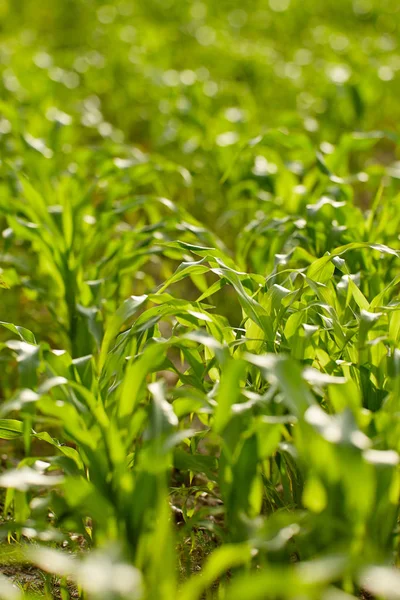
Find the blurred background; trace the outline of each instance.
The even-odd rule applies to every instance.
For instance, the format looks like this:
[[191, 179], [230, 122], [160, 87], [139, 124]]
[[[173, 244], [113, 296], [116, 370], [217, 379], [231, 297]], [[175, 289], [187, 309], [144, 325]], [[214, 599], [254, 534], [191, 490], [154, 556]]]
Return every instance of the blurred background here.
[[[209, 181], [220, 176], [218, 166], [223, 150], [263, 133], [270, 128], [286, 127], [291, 131], [305, 132], [315, 144], [322, 142], [335, 143], [347, 131], [396, 130], [400, 111], [398, 99], [400, 62], [399, 34], [400, 6], [396, 0], [274, 0], [235, 1], [149, 0], [144, 1], [56, 0], [0, 0], [1, 41], [0, 46], [1, 93], [0, 151], [17, 159], [23, 154], [17, 133], [28, 134], [28, 144], [40, 144], [32, 138], [44, 140], [44, 156], [57, 153], [52, 162], [58, 172], [74, 158], [74, 150], [87, 144], [122, 143], [134, 144], [141, 152], [156, 152], [188, 168], [193, 175], [201, 174], [203, 191], [209, 185], [212, 196], [220, 193]], [[218, 202], [199, 196], [196, 210], [218, 213]], [[390, 162], [393, 153], [384, 146], [377, 158]], [[259, 161], [258, 172], [268, 171], [268, 165]]]
[[[76, 111], [78, 103], [86, 100], [86, 110], [90, 113], [88, 99], [93, 94], [92, 108], [99, 101], [104, 117], [128, 139], [138, 141], [146, 147], [168, 150], [179, 142], [189, 142], [180, 149], [188, 153], [228, 128], [236, 133], [283, 125], [300, 128], [333, 139], [347, 128], [396, 127], [399, 109], [396, 95], [400, 65], [399, 36], [400, 6], [396, 0], [301, 0], [225, 1], [151, 0], [139, 2], [124, 0], [106, 3], [94, 0], [0, 0], [0, 13], [2, 33], [0, 58], [3, 78], [2, 100], [16, 96], [26, 110], [46, 111], [51, 102], [59, 102], [65, 110]], [[89, 128], [101, 126], [93, 110], [82, 123]], [[34, 133], [39, 128], [40, 114], [25, 114]], [[104, 125], [99, 132], [108, 135]]]
[[[325, 194], [367, 210], [382, 181], [397, 195], [400, 172], [396, 146], [400, 107], [400, 5], [397, 0], [217, 0], [112, 0], [0, 0], [0, 195], [4, 213], [21, 194], [19, 175], [27, 175], [56, 213], [63, 197], [71, 195], [77, 212], [88, 202], [83, 225], [87, 229], [118, 202], [133, 195], [152, 194], [169, 198], [219, 236], [232, 252], [241, 268], [266, 273], [273, 267], [275, 254], [286, 251], [283, 246], [289, 216], [299, 227], [309, 205]], [[42, 289], [43, 276], [33, 285], [34, 264], [16, 265], [16, 250], [11, 263], [5, 265], [8, 284], [20, 289], [21, 279], [14, 273], [22, 271], [32, 289]], [[150, 287], [141, 271], [133, 285], [130, 279], [122, 289], [120, 300], [133, 292], [141, 293]], [[9, 310], [20, 307], [14, 321], [19, 322], [25, 311], [23, 297], [35, 293], [25, 288], [17, 302], [8, 294]], [[246, 235], [253, 231], [259, 247], [249, 253]], [[332, 232], [337, 245], [348, 241], [345, 229]], [[3, 261], [10, 247], [7, 233], [3, 235]], [[277, 221], [262, 225], [266, 214]], [[90, 271], [84, 275], [91, 280], [99, 275]], [[326, 248], [321, 244], [315, 252], [322, 254]], [[341, 226], [344, 218], [335, 210]]]
[[[21, 118], [34, 136], [49, 136], [51, 122], [58, 118], [52, 106], [69, 113], [82, 124], [82, 130], [75, 129], [76, 135], [93, 141], [101, 137], [134, 142], [144, 149], [187, 157], [213, 144], [228, 145], [240, 135], [258, 135], [263, 128], [285, 126], [306, 131], [316, 138], [335, 142], [342, 132], [351, 129], [396, 128], [400, 109], [397, 98], [400, 63], [399, 35], [400, 5], [396, 0], [270, 0], [236, 1], [148, 0], [144, 1], [56, 0], [0, 0], [1, 37], [0, 58], [2, 77], [1, 99], [6, 103], [18, 104]], [[48, 130], [42, 114], [48, 115]], [[0, 132], [4, 135], [6, 127], [3, 122]]]

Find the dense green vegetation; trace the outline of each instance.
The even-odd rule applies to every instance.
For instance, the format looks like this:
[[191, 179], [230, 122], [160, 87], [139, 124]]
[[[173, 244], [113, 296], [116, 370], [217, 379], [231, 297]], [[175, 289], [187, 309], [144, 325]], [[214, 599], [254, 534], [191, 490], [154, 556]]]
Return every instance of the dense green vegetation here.
[[1, 452], [0, 597], [12, 600], [24, 598], [175, 600], [344, 600], [352, 598], [400, 599], [399, 549], [400, 357], [400, 211], [398, 146], [400, 47], [400, 6], [396, 0], [262, 0], [246, 1], [132, 0], [0, 0], [0, 240], [1, 325], [0, 446]]

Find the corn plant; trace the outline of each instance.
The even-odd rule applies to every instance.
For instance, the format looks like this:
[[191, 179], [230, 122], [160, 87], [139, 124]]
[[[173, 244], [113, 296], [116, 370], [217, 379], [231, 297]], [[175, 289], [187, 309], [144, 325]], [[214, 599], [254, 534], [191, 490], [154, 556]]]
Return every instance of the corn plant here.
[[55, 598], [165, 600], [329, 600], [399, 598], [399, 505], [400, 281], [398, 124], [398, 9], [394, 1], [328, 0], [319, 6], [311, 1], [228, 2], [82, 1], [4, 2], [0, 2], [2, 21], [0, 123], [0, 291], [1, 295], [0, 478], [0, 596], [9, 599]]

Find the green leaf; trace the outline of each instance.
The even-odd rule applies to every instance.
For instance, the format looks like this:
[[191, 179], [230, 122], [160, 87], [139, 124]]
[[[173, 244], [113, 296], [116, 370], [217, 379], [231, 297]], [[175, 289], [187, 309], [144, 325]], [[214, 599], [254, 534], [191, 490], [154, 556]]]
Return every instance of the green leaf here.
[[22, 436], [23, 432], [23, 422], [17, 420], [11, 419], [0, 419], [0, 439], [13, 439]]
[[143, 295], [141, 296], [132, 296], [126, 300], [123, 303], [109, 321], [105, 330], [104, 336], [101, 347], [99, 359], [99, 372], [101, 372], [105, 362], [107, 353], [113, 340], [117, 335], [122, 327], [138, 310], [147, 300], [147, 295]]
[[217, 579], [230, 569], [250, 562], [251, 556], [251, 551], [249, 546], [246, 544], [230, 545], [227, 544], [213, 552], [209, 558], [201, 574], [191, 578], [182, 588], [177, 600], [198, 600], [202, 595], [213, 583]]
[[245, 371], [245, 362], [237, 360], [229, 360], [229, 362], [225, 363], [222, 369], [222, 374], [217, 397], [217, 404], [214, 415], [214, 423], [213, 428], [217, 433], [221, 433], [231, 417], [231, 407], [237, 401], [240, 396], [240, 383]]

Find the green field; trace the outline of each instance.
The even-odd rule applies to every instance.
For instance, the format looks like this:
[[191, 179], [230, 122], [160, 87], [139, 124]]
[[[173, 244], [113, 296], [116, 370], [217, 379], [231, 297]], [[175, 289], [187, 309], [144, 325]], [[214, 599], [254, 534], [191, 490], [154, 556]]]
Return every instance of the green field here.
[[400, 2], [396, 0], [108, 0], [0, 0], [0, 598], [7, 600], [50, 598], [93, 600], [399, 600], [400, 388]]

